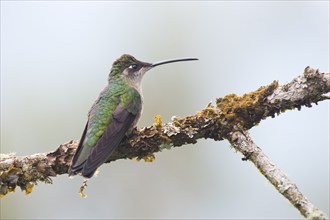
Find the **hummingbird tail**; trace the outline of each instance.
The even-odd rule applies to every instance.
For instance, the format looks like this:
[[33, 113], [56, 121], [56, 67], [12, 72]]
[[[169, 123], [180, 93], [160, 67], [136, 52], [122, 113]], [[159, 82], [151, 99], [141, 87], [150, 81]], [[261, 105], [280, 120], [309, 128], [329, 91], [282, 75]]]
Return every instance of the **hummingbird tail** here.
[[83, 168], [84, 163], [83, 163], [79, 165], [74, 167], [72, 166], [70, 167], [68, 172], [69, 176], [73, 176], [78, 174], [79, 172], [80, 174]]
[[77, 149], [73, 158], [70, 166], [68, 171], [69, 177], [72, 176], [82, 173], [83, 168], [85, 163], [88, 156], [88, 154], [82, 154], [83, 146], [83, 142], [85, 138], [87, 130], [88, 124], [88, 122], [87, 122], [83, 133], [80, 141], [78, 145]]
[[87, 178], [91, 178], [94, 174], [96, 170], [91, 171], [87, 172], [84, 169], [85, 162], [75, 167], [70, 167], [70, 168], [68, 172], [69, 177], [72, 176], [79, 174], [80, 174], [84, 177]]

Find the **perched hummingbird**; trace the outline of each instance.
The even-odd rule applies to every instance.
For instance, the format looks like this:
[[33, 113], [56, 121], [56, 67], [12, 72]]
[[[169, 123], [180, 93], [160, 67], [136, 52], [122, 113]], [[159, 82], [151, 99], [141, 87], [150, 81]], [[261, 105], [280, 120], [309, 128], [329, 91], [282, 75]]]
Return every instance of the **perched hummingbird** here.
[[141, 115], [143, 100], [141, 89], [141, 82], [143, 77], [146, 72], [154, 67], [164, 64], [176, 62], [197, 60], [199, 59], [193, 58], [174, 59], [153, 63], [142, 62], [129, 55], [123, 55], [114, 62], [109, 75], [108, 84], [99, 96], [91, 108], [88, 114], [88, 120], [83, 133], [79, 144], [69, 169], [69, 176], [75, 175], [79, 173], [84, 177], [91, 178], [98, 167], [102, 165], [119, 145], [125, 135], [128, 135], [135, 127]]

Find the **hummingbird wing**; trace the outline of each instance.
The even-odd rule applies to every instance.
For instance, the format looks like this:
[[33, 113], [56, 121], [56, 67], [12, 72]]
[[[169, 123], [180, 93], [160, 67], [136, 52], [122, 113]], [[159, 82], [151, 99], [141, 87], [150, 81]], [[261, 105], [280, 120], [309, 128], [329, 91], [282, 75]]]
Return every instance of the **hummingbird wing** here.
[[108, 159], [112, 152], [116, 149], [135, 120], [137, 115], [130, 112], [125, 108], [123, 106], [119, 105], [113, 113], [111, 122], [108, 126], [106, 130], [90, 153], [83, 165], [81, 172], [83, 176], [88, 178], [92, 177], [96, 169], [104, 163]]
[[[96, 169], [106, 161], [114, 150], [120, 143], [129, 129], [133, 127], [141, 112], [142, 102], [140, 95], [135, 89], [131, 88], [117, 93], [111, 93], [112, 101], [105, 98], [106, 94], [104, 92], [94, 104], [89, 114], [89, 121], [88, 121], [77, 149], [73, 159], [72, 164], [69, 170], [69, 176], [79, 173], [88, 178], [92, 177]], [[115, 107], [110, 115], [104, 114], [107, 112], [101, 110], [113, 108], [111, 106]], [[103, 129], [99, 128], [105, 124], [103, 123], [107, 123]], [[98, 137], [100, 130], [102, 131], [102, 135]]]

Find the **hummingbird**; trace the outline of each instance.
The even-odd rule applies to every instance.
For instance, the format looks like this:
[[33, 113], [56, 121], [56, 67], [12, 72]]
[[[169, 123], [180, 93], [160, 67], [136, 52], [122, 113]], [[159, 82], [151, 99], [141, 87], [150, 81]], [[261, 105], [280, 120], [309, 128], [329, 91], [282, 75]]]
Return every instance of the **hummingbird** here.
[[174, 59], [151, 63], [139, 61], [130, 55], [124, 54], [113, 63], [108, 79], [108, 83], [90, 109], [88, 115], [88, 120], [79, 143], [68, 172], [70, 176], [80, 174], [86, 178], [91, 178], [95, 172], [109, 157], [112, 153], [120, 144], [124, 137], [129, 135], [135, 127], [141, 115], [143, 104], [143, 98], [141, 88], [141, 81], [146, 72], [155, 67], [160, 65], [177, 62], [199, 60], [196, 58], [188, 58]]

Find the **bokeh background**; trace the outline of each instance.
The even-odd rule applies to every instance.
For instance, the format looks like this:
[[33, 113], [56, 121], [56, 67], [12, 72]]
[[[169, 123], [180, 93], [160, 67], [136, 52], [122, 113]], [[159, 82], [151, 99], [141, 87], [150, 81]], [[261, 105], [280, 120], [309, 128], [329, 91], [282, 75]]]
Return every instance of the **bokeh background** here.
[[[139, 127], [151, 125], [155, 115], [160, 114], [164, 122], [168, 122], [173, 115], [180, 116], [194, 114], [216, 98], [233, 92], [240, 95], [277, 80], [283, 84], [302, 73], [306, 65], [329, 72], [329, 1], [244, 1], [224, 2], [208, 1], [155, 2], [115, 1], [1, 1], [1, 153], [16, 152], [19, 156], [54, 150], [60, 144], [80, 137], [86, 121], [88, 110], [107, 82], [108, 73], [113, 61], [124, 53], [130, 53], [140, 60], [152, 62], [165, 59], [190, 56], [198, 57], [201, 61], [161, 66], [147, 73], [143, 83], [145, 106]], [[134, 160], [122, 160], [101, 167], [99, 175], [91, 180], [86, 191], [88, 198], [83, 200], [77, 193], [82, 180], [79, 176], [71, 180], [65, 175], [54, 178], [53, 185], [39, 184], [30, 195], [26, 195], [18, 189], [1, 200], [1, 219], [43, 219], [162, 218], [217, 219], [260, 218], [293, 219], [302, 218], [298, 211], [270, 185], [251, 163], [241, 161], [242, 156], [232, 149], [227, 141], [201, 140], [196, 144], [164, 151], [155, 155], [157, 159], [152, 163], [138, 162]], [[324, 101], [310, 108], [286, 112], [275, 118], [268, 118], [252, 129], [251, 134], [255, 141], [288, 175], [314, 204], [329, 214], [329, 101]]]

